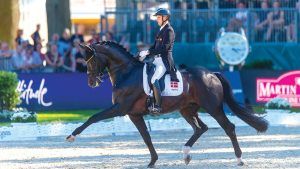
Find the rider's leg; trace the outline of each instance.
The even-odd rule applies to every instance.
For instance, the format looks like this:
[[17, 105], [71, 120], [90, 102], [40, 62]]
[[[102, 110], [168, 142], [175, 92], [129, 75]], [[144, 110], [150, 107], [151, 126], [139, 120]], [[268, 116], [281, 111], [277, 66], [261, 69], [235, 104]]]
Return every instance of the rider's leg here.
[[152, 78], [151, 79], [151, 83], [153, 87], [153, 94], [155, 98], [155, 105], [152, 110], [152, 113], [157, 114], [159, 114], [161, 111], [161, 90], [159, 84], [159, 79], [165, 74], [166, 70], [166, 69], [163, 63], [161, 58], [160, 57], [156, 57], [153, 63], [155, 66], [155, 72]]
[[153, 112], [154, 111], [153, 113], [160, 113], [161, 111], [161, 91], [158, 80], [155, 80], [154, 84], [152, 84], [153, 86], [153, 92], [155, 99], [155, 104], [153, 110], [154, 108]]

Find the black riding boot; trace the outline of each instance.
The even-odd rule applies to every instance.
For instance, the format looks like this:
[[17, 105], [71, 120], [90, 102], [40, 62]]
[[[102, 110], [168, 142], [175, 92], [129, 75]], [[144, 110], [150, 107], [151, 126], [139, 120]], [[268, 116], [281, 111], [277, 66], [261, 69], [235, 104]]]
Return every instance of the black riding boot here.
[[151, 110], [150, 109], [150, 114], [154, 115], [158, 115], [160, 114], [162, 109], [161, 108], [161, 91], [158, 80], [157, 79], [153, 85], [153, 94], [155, 99], [155, 103]]
[[179, 80], [176, 75], [176, 71], [175, 70], [171, 70], [170, 73], [170, 75], [171, 81], [175, 82], [179, 82]]

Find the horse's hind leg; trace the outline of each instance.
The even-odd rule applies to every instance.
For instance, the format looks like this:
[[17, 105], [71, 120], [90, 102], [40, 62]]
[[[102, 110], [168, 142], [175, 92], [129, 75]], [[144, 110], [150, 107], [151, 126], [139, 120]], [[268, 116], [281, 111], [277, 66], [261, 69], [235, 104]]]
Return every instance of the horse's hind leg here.
[[149, 132], [147, 131], [147, 127], [144, 120], [142, 116], [131, 116], [131, 115], [129, 116], [131, 120], [134, 124], [138, 130], [142, 137], [150, 152], [151, 156], [151, 161], [148, 166], [148, 168], [154, 168], [155, 162], [157, 161], [158, 157], [153, 145], [151, 139]]
[[212, 113], [209, 112], [214, 119], [215, 117], [215, 119], [224, 130], [225, 132], [229, 137], [232, 143], [235, 153], [236, 156], [238, 161], [238, 165], [244, 165], [244, 164], [241, 157], [242, 153], [241, 149], [240, 148], [239, 143], [238, 143], [235, 131], [235, 125], [229, 121], [229, 120], [226, 116], [223, 110], [223, 106], [220, 106], [220, 108]]
[[193, 145], [204, 132], [208, 130], [208, 127], [199, 119], [197, 111], [199, 107], [195, 105], [191, 105], [187, 107], [180, 110], [180, 112], [185, 119], [192, 127], [194, 131], [193, 135], [191, 137], [187, 142], [183, 148], [184, 158], [185, 164], [187, 164], [190, 162], [191, 158], [190, 154], [189, 153], [190, 150]]

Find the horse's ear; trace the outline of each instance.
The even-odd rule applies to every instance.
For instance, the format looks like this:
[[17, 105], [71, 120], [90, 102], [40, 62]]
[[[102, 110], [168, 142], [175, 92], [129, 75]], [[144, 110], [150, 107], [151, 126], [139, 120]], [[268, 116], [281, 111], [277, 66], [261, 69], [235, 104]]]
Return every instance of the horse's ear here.
[[80, 47], [85, 50], [91, 52], [93, 52], [93, 50], [89, 45], [83, 44], [79, 44]]

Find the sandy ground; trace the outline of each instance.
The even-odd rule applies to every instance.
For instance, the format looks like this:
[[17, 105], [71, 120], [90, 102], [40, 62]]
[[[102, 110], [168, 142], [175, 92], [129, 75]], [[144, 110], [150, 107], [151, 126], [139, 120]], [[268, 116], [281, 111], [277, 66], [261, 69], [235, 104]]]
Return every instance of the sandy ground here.
[[[209, 168], [213, 169], [218, 168], [300, 168], [300, 131], [299, 127], [271, 127], [266, 133], [257, 135], [256, 131], [249, 127], [237, 127], [236, 131], [241, 148], [243, 152], [243, 158], [246, 166], [238, 167], [230, 141], [222, 129], [209, 129], [193, 147], [191, 153], [193, 159], [187, 167], [182, 160], [181, 148], [193, 132], [184, 130], [168, 132], [152, 132], [151, 134], [154, 145], [158, 153], [159, 157], [155, 168], [178, 169], [184, 168], [188, 169]], [[128, 135], [106, 136], [79, 136], [74, 143], [65, 143], [64, 136], [58, 137], [42, 137], [32, 141], [20, 141], [0, 142], [0, 169], [40, 168], [47, 169], [60, 168], [76, 169], [89, 168], [122, 168], [126, 169], [137, 168], [145, 168], [150, 160], [150, 155], [139, 134], [136, 133]]]

